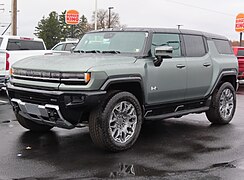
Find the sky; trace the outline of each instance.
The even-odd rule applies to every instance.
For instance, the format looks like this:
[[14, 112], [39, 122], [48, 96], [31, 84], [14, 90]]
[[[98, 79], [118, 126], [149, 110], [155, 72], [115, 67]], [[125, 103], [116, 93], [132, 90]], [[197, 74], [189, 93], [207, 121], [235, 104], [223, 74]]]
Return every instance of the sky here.
[[[108, 7], [114, 7], [113, 11], [119, 14], [121, 24], [131, 27], [177, 28], [177, 25], [184, 25], [180, 28], [198, 30], [223, 35], [232, 40], [239, 40], [239, 34], [235, 30], [235, 18], [240, 13], [244, 13], [244, 0], [97, 0], [98, 6], [97, 4], [98, 9], [108, 9]], [[95, 0], [18, 0], [18, 35], [34, 37], [35, 28], [44, 15], [46, 18], [51, 11], [55, 11], [59, 14], [65, 10], [74, 9], [79, 11], [80, 15], [85, 15], [91, 23], [92, 13], [95, 9]], [[0, 0], [0, 34], [5, 30], [6, 26], [11, 20], [11, 0]]]

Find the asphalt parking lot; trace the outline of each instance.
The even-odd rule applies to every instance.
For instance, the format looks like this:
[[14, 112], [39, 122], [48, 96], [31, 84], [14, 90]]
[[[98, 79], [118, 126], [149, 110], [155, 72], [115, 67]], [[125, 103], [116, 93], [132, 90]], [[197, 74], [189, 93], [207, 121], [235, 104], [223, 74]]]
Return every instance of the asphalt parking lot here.
[[50, 132], [45, 134], [41, 133], [32, 133], [21, 127], [16, 120], [4, 92], [0, 96], [0, 179], [29, 179], [33, 180], [38, 179], [105, 179], [110, 178], [141, 179], [167, 179], [180, 180], [184, 179], [217, 180], [221, 179], [236, 180], [243, 179], [244, 175], [244, 102], [244, 86], [241, 86], [237, 94], [237, 107], [235, 116], [233, 120], [229, 125], [221, 126], [213, 126], [207, 120], [204, 114], [196, 114], [190, 115], [177, 119], [170, 119], [154, 122], [146, 122], [143, 127], [140, 137], [134, 146], [128, 151], [117, 153], [109, 153], [96, 148], [93, 144], [90, 137], [88, 128], [70, 130], [66, 130], [55, 128]]

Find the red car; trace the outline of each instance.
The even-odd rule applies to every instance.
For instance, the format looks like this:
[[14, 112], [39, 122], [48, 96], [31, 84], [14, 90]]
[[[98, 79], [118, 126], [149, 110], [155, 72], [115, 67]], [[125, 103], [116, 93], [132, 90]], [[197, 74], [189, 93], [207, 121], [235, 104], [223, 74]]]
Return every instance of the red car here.
[[243, 80], [244, 80], [244, 47], [233, 47], [234, 54], [237, 56], [238, 60], [239, 68], [239, 72], [238, 79]]

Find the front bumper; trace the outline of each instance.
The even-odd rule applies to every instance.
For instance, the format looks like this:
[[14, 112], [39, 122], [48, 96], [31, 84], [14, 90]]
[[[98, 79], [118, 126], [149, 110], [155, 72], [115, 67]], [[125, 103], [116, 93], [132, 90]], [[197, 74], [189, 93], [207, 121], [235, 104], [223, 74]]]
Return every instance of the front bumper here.
[[103, 99], [107, 91], [56, 91], [42, 90], [20, 87], [14, 86], [8, 82], [7, 87], [7, 92], [14, 110], [17, 113], [28, 119], [32, 120], [38, 123], [50, 125], [68, 129], [74, 128], [77, 124], [82, 122], [83, 118], [90, 110], [98, 105]]

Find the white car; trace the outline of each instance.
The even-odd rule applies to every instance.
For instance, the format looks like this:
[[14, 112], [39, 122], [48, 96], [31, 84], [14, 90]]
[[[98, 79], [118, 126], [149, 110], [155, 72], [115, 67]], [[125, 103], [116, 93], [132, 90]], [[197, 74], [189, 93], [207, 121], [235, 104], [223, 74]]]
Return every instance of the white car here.
[[78, 42], [78, 40], [76, 41], [69, 41], [61, 42], [55, 45], [51, 50], [54, 51], [60, 51], [58, 52], [63, 51], [67, 51], [65, 52], [69, 51], [70, 53], [71, 49], [71, 48], [76, 46]]

